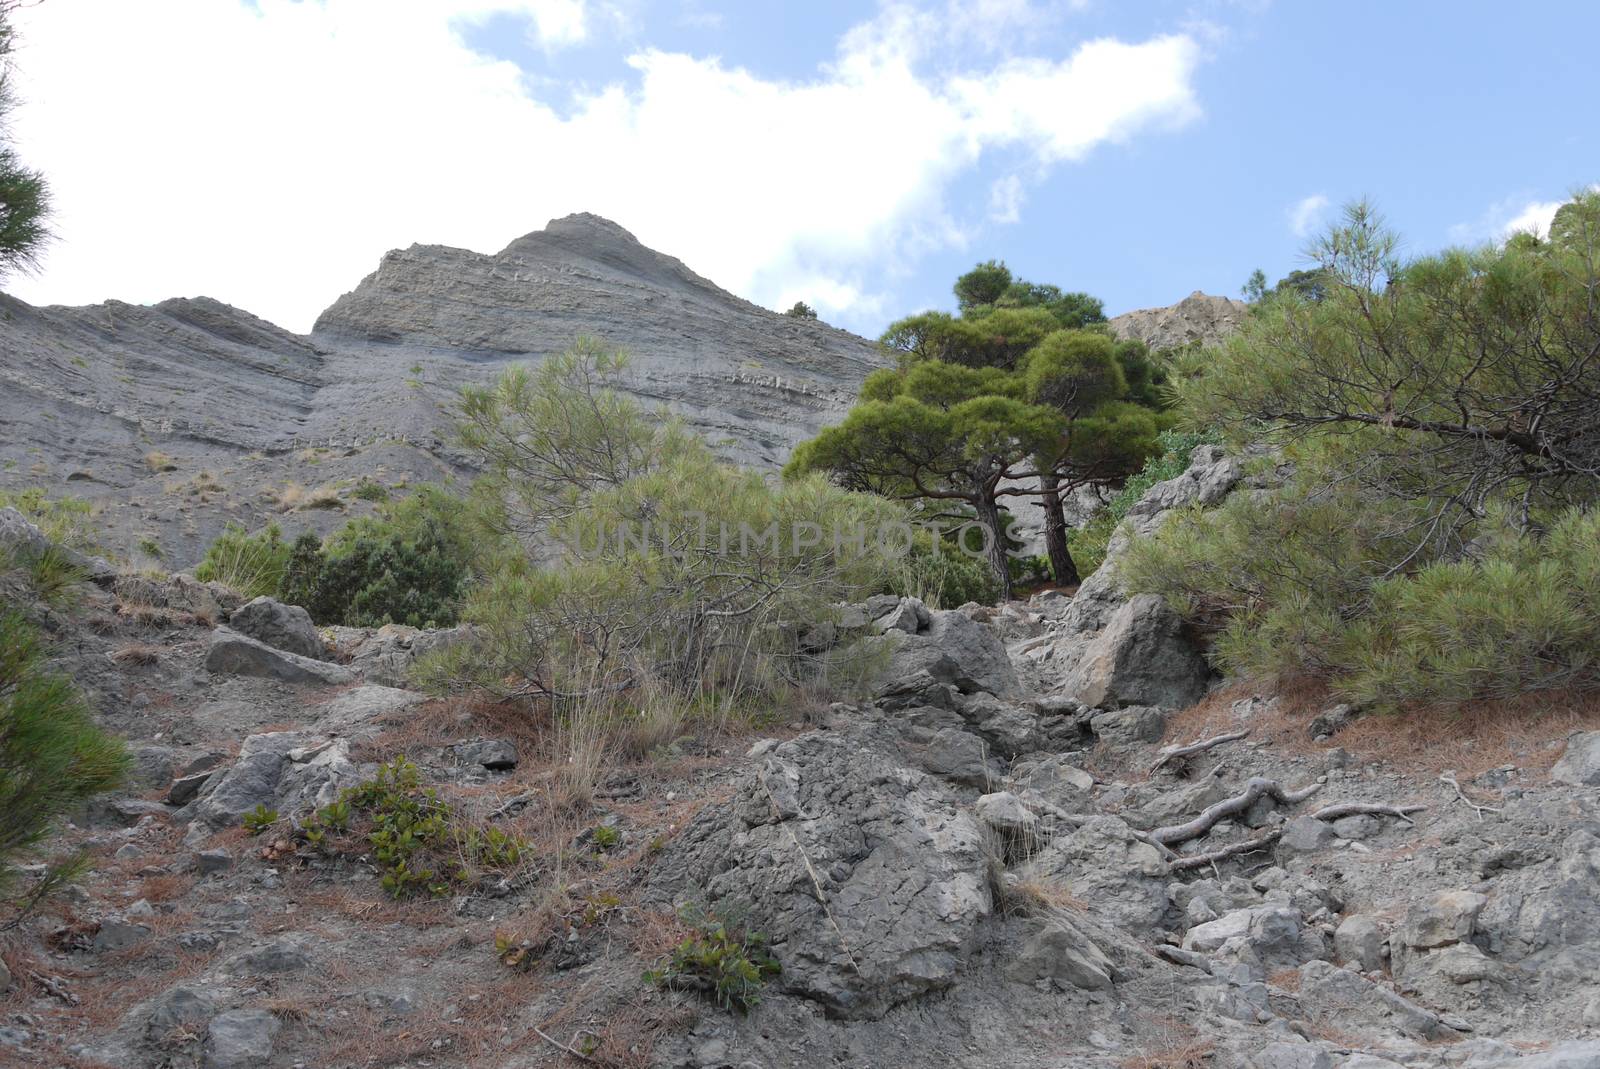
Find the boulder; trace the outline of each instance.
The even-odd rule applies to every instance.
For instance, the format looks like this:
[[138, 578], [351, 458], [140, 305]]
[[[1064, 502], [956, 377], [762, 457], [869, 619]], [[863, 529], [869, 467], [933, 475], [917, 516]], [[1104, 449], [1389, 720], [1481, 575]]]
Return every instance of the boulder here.
[[1218, 954], [1236, 958], [1250, 965], [1258, 979], [1274, 969], [1298, 965], [1305, 957], [1301, 940], [1302, 916], [1298, 909], [1284, 906], [1266, 905], [1233, 910], [1212, 921], [1191, 928], [1184, 936], [1183, 949], [1204, 954]]
[[1002, 640], [991, 628], [956, 610], [930, 612], [926, 629], [914, 634], [896, 630], [888, 632], [871, 640], [888, 646], [888, 660], [883, 687], [889, 689], [902, 685], [905, 680], [925, 673], [934, 681], [947, 684], [964, 693], [987, 692], [1004, 698], [1020, 695], [1021, 687]]
[[205, 661], [206, 669], [217, 674], [261, 677], [288, 683], [338, 685], [354, 682], [355, 678], [351, 671], [343, 667], [278, 649], [225, 627], [219, 627], [212, 634]]
[[181, 1031], [198, 1033], [216, 1012], [212, 995], [203, 989], [181, 986], [169, 990], [158, 999], [146, 1019], [145, 1036], [153, 1044], [162, 1045], [175, 1033]]
[[472, 640], [474, 631], [466, 624], [447, 629], [425, 630], [390, 624], [372, 633], [355, 647], [350, 667], [368, 683], [391, 688], [405, 688], [410, 682], [411, 671], [418, 659]]
[[229, 624], [234, 630], [280, 650], [317, 660], [325, 659], [326, 649], [321, 637], [306, 610], [298, 606], [286, 605], [268, 596], [260, 596], [243, 605], [229, 616]]
[[1575, 786], [1600, 786], [1600, 731], [1577, 733], [1569, 739], [1562, 756], [1551, 769], [1550, 776], [1551, 781]]
[[1279, 843], [1281, 849], [1298, 853], [1310, 853], [1325, 849], [1338, 837], [1333, 825], [1311, 816], [1300, 816], [1290, 819], [1285, 825]]
[[1356, 965], [1363, 973], [1381, 970], [1383, 966], [1383, 946], [1385, 939], [1380, 926], [1374, 918], [1364, 915], [1354, 915], [1343, 920], [1335, 931], [1334, 938], [1335, 953], [1340, 961]]
[[1096, 943], [1069, 921], [1061, 917], [1052, 917], [1025, 942], [1008, 971], [1011, 978], [1028, 983], [1044, 980], [1052, 980], [1081, 989], [1102, 990], [1110, 988], [1118, 975], [1115, 965]]
[[1095, 903], [1098, 916], [1129, 930], [1145, 931], [1160, 922], [1170, 904], [1166, 881], [1167, 867], [1160, 853], [1120, 818], [1107, 815], [1091, 816], [1069, 835], [1054, 838], [1016, 870], [1020, 878], [1041, 880], [1061, 886], [1076, 899]]
[[205, 1056], [205, 1069], [246, 1069], [268, 1063], [272, 1058], [276, 1038], [281, 1026], [277, 1017], [266, 1009], [240, 1009], [227, 1011], [212, 1018], [208, 1026]]
[[1400, 935], [1406, 946], [1416, 949], [1428, 949], [1440, 947], [1470, 939], [1476, 922], [1488, 901], [1485, 895], [1467, 891], [1449, 891], [1435, 895], [1426, 902], [1414, 904], [1409, 909]]
[[360, 782], [359, 770], [350, 760], [348, 740], [328, 738], [304, 732], [277, 732], [247, 737], [234, 764], [211, 776], [192, 805], [192, 817], [214, 828], [238, 826], [246, 815], [261, 806], [290, 818], [336, 800], [342, 789]]
[[464, 763], [478, 765], [490, 771], [502, 771], [515, 768], [518, 762], [517, 752], [514, 743], [503, 739], [482, 739], [457, 744], [452, 748], [456, 758]]
[[1351, 971], [1321, 960], [1310, 960], [1299, 966], [1301, 1005], [1314, 1006], [1325, 1019], [1339, 1021], [1349, 1028], [1362, 1028], [1428, 1039], [1443, 1038], [1453, 1034], [1443, 1023], [1439, 1015]]
[[1090, 721], [1091, 732], [1098, 741], [1114, 750], [1126, 751], [1142, 745], [1159, 741], [1165, 733], [1166, 715], [1162, 709], [1152, 706], [1132, 706], [1096, 714]]
[[1111, 615], [1102, 631], [1090, 641], [1062, 686], [1062, 692], [1091, 707], [1113, 707], [1121, 705], [1151, 705], [1182, 710], [1205, 695], [1210, 670], [1196, 643], [1187, 634], [1182, 621], [1160, 596], [1146, 594], [1131, 598]]
[[707, 807], [655, 864], [647, 896], [658, 901], [737, 907], [753, 927], [767, 934], [784, 970], [774, 983], [823, 1005], [831, 1017], [876, 1020], [896, 1004], [952, 985], [975, 942], [980, 921], [992, 912], [984, 829], [971, 814], [957, 807], [935, 779], [890, 760], [879, 746], [833, 733], [812, 733], [774, 747], [743, 778], [736, 797], [727, 805]]
[[1324, 1049], [1304, 1041], [1272, 1043], [1249, 1057], [1248, 1064], [1251, 1069], [1333, 1069], [1333, 1059]]

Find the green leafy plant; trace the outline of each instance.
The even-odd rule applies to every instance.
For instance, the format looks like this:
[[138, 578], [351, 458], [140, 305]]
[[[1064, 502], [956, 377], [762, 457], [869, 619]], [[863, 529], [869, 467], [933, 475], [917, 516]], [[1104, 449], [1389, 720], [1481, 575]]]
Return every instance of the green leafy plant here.
[[236, 524], [230, 524], [208, 549], [195, 571], [196, 578], [203, 582], [216, 581], [236, 591], [247, 598], [277, 595], [282, 588], [290, 553], [290, 545], [284, 542], [281, 528], [274, 523], [253, 534]]
[[[120, 785], [128, 764], [124, 744], [96, 727], [87, 703], [67, 679], [45, 670], [46, 653], [35, 631], [18, 612], [0, 612], [0, 891], [14, 878], [13, 861], [41, 844], [57, 820], [94, 795]], [[58, 885], [67, 870], [46, 869], [46, 879]]]
[[766, 937], [739, 926], [733, 926], [716, 916], [687, 913], [683, 919], [695, 930], [657, 967], [643, 974], [646, 982], [665, 989], [699, 991], [724, 1009], [745, 1014], [759, 1003], [763, 984], [781, 973], [781, 964], [768, 953]]
[[1187, 468], [1190, 456], [1199, 445], [1220, 443], [1221, 435], [1214, 430], [1195, 431], [1173, 428], [1162, 432], [1158, 439], [1160, 451], [1149, 459], [1142, 470], [1130, 477], [1089, 522], [1069, 535], [1072, 554], [1084, 575], [1091, 574], [1102, 563], [1112, 534], [1131, 508], [1153, 486], [1182, 474]]
[[244, 816], [243, 825], [251, 835], [259, 835], [268, 830], [278, 822], [279, 814], [277, 810], [268, 808], [263, 804], [259, 804], [254, 810]]
[[609, 851], [614, 849], [621, 843], [621, 834], [615, 827], [602, 824], [595, 827], [592, 832], [592, 840], [597, 849], [603, 851]]

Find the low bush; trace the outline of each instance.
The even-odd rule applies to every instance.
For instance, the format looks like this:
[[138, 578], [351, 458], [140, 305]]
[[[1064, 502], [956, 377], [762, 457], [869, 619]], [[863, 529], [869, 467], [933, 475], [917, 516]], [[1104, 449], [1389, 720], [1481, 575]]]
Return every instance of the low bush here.
[[1539, 690], [1600, 686], [1600, 514], [1573, 509], [1553, 518], [1547, 533], [1523, 532], [1503, 513], [1486, 517], [1466, 551], [1447, 557], [1416, 555], [1414, 532], [1434, 511], [1429, 501], [1372, 500], [1351, 487], [1313, 490], [1303, 480], [1270, 497], [1232, 496], [1217, 509], [1180, 514], [1152, 537], [1132, 544], [1122, 575], [1129, 590], [1162, 593], [1194, 624], [1213, 636], [1212, 657], [1225, 670], [1252, 677], [1319, 674], [1346, 700], [1393, 709], [1413, 704], [1447, 708]]
[[762, 988], [767, 980], [781, 974], [781, 965], [768, 951], [766, 937], [713, 915], [698, 915], [691, 913], [682, 918], [695, 930], [676, 947], [666, 961], [644, 974], [645, 981], [664, 989], [700, 991], [724, 1009], [745, 1014], [760, 1002]]
[[212, 544], [195, 570], [195, 577], [203, 582], [216, 581], [236, 591], [247, 598], [262, 596], [277, 596], [282, 592], [291, 550], [278, 525], [270, 524], [253, 535], [237, 524], [230, 524]]
[[365, 822], [364, 841], [379, 869], [382, 887], [393, 897], [443, 896], [455, 888], [472, 886], [484, 872], [510, 872], [521, 863], [528, 844], [515, 835], [494, 827], [478, 827], [468, 824], [430, 787], [422, 787], [418, 768], [403, 756], [380, 766], [371, 780], [343, 791], [336, 801], [320, 809], [306, 823], [301, 832], [311, 847], [330, 852], [340, 837], [353, 829], [358, 821]]
[[[23, 854], [38, 846], [51, 830], [55, 822], [93, 796], [118, 786], [128, 763], [123, 742], [97, 728], [86, 702], [67, 679], [44, 670], [44, 651], [33, 628], [16, 612], [0, 613], [0, 890], [14, 880], [13, 863]], [[46, 885], [60, 876], [59, 870], [46, 873]]]
[[54, 543], [80, 552], [91, 553], [98, 551], [98, 534], [93, 524], [94, 508], [91, 502], [76, 497], [52, 498], [36, 487], [17, 491], [0, 490], [0, 508], [14, 508], [35, 525]]

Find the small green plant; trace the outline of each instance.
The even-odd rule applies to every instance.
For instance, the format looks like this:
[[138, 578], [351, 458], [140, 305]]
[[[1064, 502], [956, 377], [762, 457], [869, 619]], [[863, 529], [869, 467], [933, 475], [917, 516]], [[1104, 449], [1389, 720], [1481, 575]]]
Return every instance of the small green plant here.
[[371, 502], [380, 503], [388, 501], [390, 496], [388, 489], [382, 484], [372, 479], [364, 479], [352, 490], [352, 496], [357, 499]]
[[[0, 508], [14, 508], [40, 529], [42, 533], [54, 543], [83, 552], [97, 552], [97, 533], [93, 525], [94, 506], [87, 500], [72, 497], [50, 498], [38, 486], [18, 491], [0, 490]], [[8, 463], [7, 470], [15, 470], [15, 461]]]
[[[127, 760], [124, 743], [98, 729], [87, 704], [68, 679], [45, 670], [46, 653], [35, 631], [18, 612], [0, 613], [0, 893], [5, 891], [15, 874], [12, 863], [41, 844], [59, 819], [97, 793], [117, 787], [126, 772]], [[49, 866], [25, 898], [25, 910], [65, 882], [78, 867], [75, 859]]]
[[592, 833], [592, 839], [596, 848], [601, 851], [609, 851], [614, 849], [621, 843], [621, 834], [615, 827], [602, 824], [595, 827]]
[[326, 850], [329, 832], [347, 832], [358, 813], [372, 822], [366, 838], [380, 873], [380, 884], [394, 899], [424, 895], [442, 898], [453, 886], [473, 884], [479, 869], [507, 872], [520, 864], [528, 847], [526, 841], [499, 828], [466, 827], [433, 787], [422, 788], [418, 767], [403, 756], [381, 765], [372, 779], [342, 792], [339, 799], [318, 811], [301, 830], [308, 844]]
[[163, 549], [153, 537], [145, 536], [140, 538], [138, 545], [139, 551], [145, 555], [159, 561], [163, 556]]
[[259, 836], [276, 824], [279, 819], [279, 814], [277, 810], [268, 808], [263, 804], [259, 804], [254, 810], [244, 816], [243, 825], [252, 836]]
[[665, 989], [698, 991], [710, 997], [721, 1008], [745, 1014], [760, 1002], [761, 989], [767, 980], [781, 973], [781, 964], [767, 952], [766, 937], [712, 915], [689, 912], [682, 917], [694, 930], [660, 966], [643, 974], [646, 982]]
[[195, 577], [203, 582], [217, 581], [248, 598], [266, 595], [277, 595], [281, 590], [291, 551], [290, 545], [284, 541], [281, 528], [274, 524], [251, 535], [242, 526], [229, 525], [210, 547], [195, 571]]

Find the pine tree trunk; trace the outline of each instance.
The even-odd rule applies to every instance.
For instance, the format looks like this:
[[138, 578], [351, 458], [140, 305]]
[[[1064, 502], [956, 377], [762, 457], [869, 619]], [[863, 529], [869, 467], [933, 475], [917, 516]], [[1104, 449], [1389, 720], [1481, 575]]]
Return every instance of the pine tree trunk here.
[[1012, 596], [1012, 586], [1002, 524], [997, 502], [992, 492], [979, 493], [973, 502], [979, 523], [988, 528], [988, 536], [986, 540], [987, 555], [992, 570], [1001, 587], [1001, 601], [1009, 601]]
[[1080, 583], [1080, 577], [1068, 546], [1067, 531], [1056, 475], [1050, 471], [1039, 475], [1041, 493], [1040, 500], [1045, 520], [1045, 540], [1047, 553], [1054, 580], [1058, 586], [1071, 586]]

